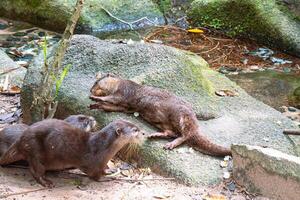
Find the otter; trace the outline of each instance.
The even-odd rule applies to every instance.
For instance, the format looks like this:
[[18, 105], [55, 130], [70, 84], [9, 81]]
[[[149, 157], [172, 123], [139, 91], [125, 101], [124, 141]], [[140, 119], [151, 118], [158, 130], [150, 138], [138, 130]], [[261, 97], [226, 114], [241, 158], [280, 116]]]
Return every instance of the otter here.
[[14, 143], [0, 159], [0, 165], [5, 165], [20, 160], [25, 160], [28, 162], [30, 171], [37, 182], [46, 187], [54, 187], [53, 183], [45, 177], [45, 172], [49, 170], [60, 170], [72, 168], [78, 168], [90, 178], [97, 181], [103, 174], [109, 160], [122, 148], [128, 144], [138, 142], [141, 131], [138, 127], [131, 123], [123, 120], [117, 120], [112, 122], [99, 131], [93, 133], [84, 131], [74, 127], [62, 120], [52, 119], [48, 119], [35, 123], [25, 130], [21, 137]]
[[176, 138], [171, 142], [167, 143], [164, 147], [166, 149], [172, 149], [180, 145], [185, 142], [196, 147], [196, 149], [206, 154], [217, 156], [231, 155], [231, 149], [215, 144], [202, 134], [199, 128], [196, 114], [194, 113], [191, 105], [173, 94], [165, 90], [148, 86], [144, 86], [136, 83], [130, 80], [125, 80], [115, 75], [109, 74], [105, 74], [96, 81], [90, 90], [91, 94], [90, 98], [98, 103], [90, 105], [90, 109], [99, 109], [110, 112], [138, 113], [145, 120], [164, 132], [152, 133], [148, 138]]
[[[0, 158], [7, 150], [22, 134], [22, 133], [30, 126], [22, 123], [18, 124], [10, 125], [0, 131]], [[65, 119], [64, 120], [73, 126], [83, 130], [87, 132], [92, 131], [94, 130], [97, 124], [97, 123], [94, 117], [80, 114], [78, 115], [71, 115]]]

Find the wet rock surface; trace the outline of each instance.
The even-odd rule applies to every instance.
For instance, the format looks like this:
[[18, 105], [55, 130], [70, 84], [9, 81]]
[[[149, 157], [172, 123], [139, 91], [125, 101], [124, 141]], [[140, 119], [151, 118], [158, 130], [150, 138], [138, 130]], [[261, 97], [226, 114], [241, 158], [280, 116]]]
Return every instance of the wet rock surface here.
[[[98, 71], [115, 73], [125, 78], [129, 78], [140, 83], [167, 89], [193, 104], [194, 109], [197, 113], [202, 112], [217, 113], [220, 117], [216, 119], [200, 122], [202, 132], [215, 142], [227, 146], [233, 143], [244, 143], [254, 145], [268, 146], [292, 154], [297, 154], [294, 146], [299, 144], [295, 138], [291, 140], [282, 134], [282, 129], [295, 127], [292, 122], [277, 111], [249, 96], [235, 84], [222, 75], [209, 69], [206, 62], [195, 54], [156, 44], [145, 44], [138, 42], [127, 44], [110, 41], [103, 41], [91, 36], [75, 35], [65, 57], [64, 64], [72, 64], [69, 75], [65, 79], [59, 96], [60, 100], [57, 116], [62, 117], [74, 113], [82, 113], [96, 116], [101, 126], [116, 118], [124, 118], [134, 122], [149, 133], [156, 130], [141, 119], [121, 113], [106, 113], [99, 111], [91, 111], [87, 108], [91, 102], [88, 97], [89, 91], [95, 80], [95, 76]], [[161, 147], [168, 141], [156, 140], [147, 142], [141, 147], [140, 156], [140, 163], [162, 173], [173, 176], [186, 183], [195, 184], [215, 184], [221, 181], [223, 175], [217, 158], [207, 156], [195, 151], [190, 152], [186, 146], [181, 147], [172, 151], [166, 151]], [[43, 60], [41, 54], [29, 68], [23, 88], [21, 100], [25, 121], [30, 122], [30, 108], [32, 97], [32, 92], [39, 83], [39, 68]], [[217, 97], [214, 92], [223, 89], [237, 91], [240, 95], [232, 97]]]
[[[118, 1], [110, 0], [91, 0], [85, 2], [84, 8], [82, 14], [79, 24], [77, 28], [77, 32], [100, 34], [104, 32], [109, 32], [123, 30], [128, 30], [131, 28], [127, 23], [122, 23], [119, 19], [129, 22], [132, 22], [132, 29], [137, 29], [149, 26], [164, 24], [164, 18], [157, 5], [150, 0], [139, 0], [141, 1], [125, 0]], [[53, 0], [37, 1], [17, 0], [19, 1], [2, 0], [0, 3], [0, 15], [13, 19], [25, 21], [49, 29], [47, 30], [63, 31], [70, 16], [76, 1], [72, 0]], [[109, 16], [111, 14], [115, 17]]]

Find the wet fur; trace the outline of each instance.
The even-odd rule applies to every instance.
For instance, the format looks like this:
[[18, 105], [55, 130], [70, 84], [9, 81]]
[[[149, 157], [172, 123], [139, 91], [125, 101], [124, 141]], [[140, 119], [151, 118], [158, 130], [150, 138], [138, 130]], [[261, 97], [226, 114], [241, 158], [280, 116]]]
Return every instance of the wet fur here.
[[[9, 125], [0, 131], [0, 158], [14, 142], [18, 140], [23, 133], [29, 126], [25, 124], [21, 123], [19, 124]], [[83, 115], [79, 114], [81, 115], [71, 115], [65, 119], [63, 119], [74, 127], [76, 127], [87, 132], [94, 130], [97, 124], [96, 119], [95, 121], [94, 117]]]
[[89, 106], [92, 109], [99, 109], [111, 112], [121, 112], [130, 113], [137, 112], [143, 118], [151, 124], [163, 131], [161, 132], [151, 134], [150, 137], [175, 138], [172, 142], [167, 143], [164, 148], [168, 149], [172, 149], [186, 142], [196, 147], [196, 148], [204, 153], [217, 156], [231, 155], [231, 149], [215, 144], [202, 134], [199, 128], [196, 114], [194, 113], [191, 105], [168, 91], [152, 87], [140, 85], [132, 81], [122, 79], [114, 75], [106, 74], [96, 81], [91, 89], [91, 99], [98, 102]]
[[42, 184], [43, 186], [52, 187], [53, 185], [51, 181], [45, 178], [45, 171], [50, 170], [61, 170], [71, 168], [78, 168], [85, 173], [92, 179], [98, 180], [103, 173], [108, 161], [123, 147], [129, 143], [133, 142], [138, 138], [140, 131], [135, 125], [123, 120], [117, 120], [111, 123], [99, 131], [94, 133], [86, 132], [74, 127], [62, 120], [51, 119], [35, 123], [25, 130], [21, 137], [14, 143], [2, 157], [0, 160], [0, 165], [4, 165], [12, 163], [19, 159], [23, 159], [28, 162], [31, 173], [38, 183]]

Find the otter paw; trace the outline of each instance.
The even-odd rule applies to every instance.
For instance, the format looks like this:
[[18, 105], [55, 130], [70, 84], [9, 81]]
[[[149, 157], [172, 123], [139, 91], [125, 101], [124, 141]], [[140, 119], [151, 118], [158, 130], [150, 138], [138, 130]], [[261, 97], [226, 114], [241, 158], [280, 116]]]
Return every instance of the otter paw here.
[[49, 179], [43, 178], [42, 177], [39, 179], [39, 183], [43, 186], [49, 188], [54, 188], [55, 186], [52, 181], [48, 180]]
[[172, 150], [174, 147], [175, 149], [175, 147], [174, 143], [170, 142], [164, 145], [164, 149], [168, 150]]
[[160, 137], [161, 134], [159, 133], [153, 133], [149, 135], [148, 134], [147, 138], [153, 138]]
[[90, 110], [95, 109], [99, 109], [100, 108], [99, 104], [91, 104], [89, 105], [89, 109], [92, 109]]

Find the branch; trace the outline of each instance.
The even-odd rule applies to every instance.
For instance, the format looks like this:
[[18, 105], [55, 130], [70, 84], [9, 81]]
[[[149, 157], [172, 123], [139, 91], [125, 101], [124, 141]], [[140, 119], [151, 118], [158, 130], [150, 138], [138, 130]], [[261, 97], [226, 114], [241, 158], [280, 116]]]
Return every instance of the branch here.
[[151, 20], [147, 17], [143, 17], [137, 20], [130, 22], [128, 22], [115, 16], [109, 11], [103, 7], [101, 5], [101, 9], [103, 9], [108, 15], [116, 20], [128, 25], [132, 31], [133, 29], [134, 31], [133, 26], [134, 24], [139, 22], [145, 20], [155, 25], [156, 25], [154, 21]]

